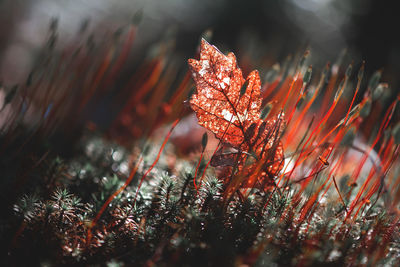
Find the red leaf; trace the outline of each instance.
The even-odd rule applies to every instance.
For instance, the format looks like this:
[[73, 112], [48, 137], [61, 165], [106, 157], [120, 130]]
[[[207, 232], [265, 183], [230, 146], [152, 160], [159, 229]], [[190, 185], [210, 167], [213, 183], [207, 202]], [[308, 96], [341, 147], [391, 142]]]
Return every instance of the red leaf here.
[[[238, 66], [234, 54], [230, 53], [226, 56], [203, 39], [201, 43], [200, 60], [189, 59], [188, 63], [194, 80], [196, 84], [197, 91], [191, 98], [190, 103], [197, 116], [199, 124], [213, 132], [222, 142], [228, 144], [237, 149], [238, 153], [247, 152], [253, 152], [258, 159], [266, 162], [264, 170], [273, 176], [281, 170], [283, 158], [283, 149], [280, 139], [284, 126], [283, 115], [278, 116], [274, 119], [264, 121], [260, 119], [260, 112], [262, 99], [260, 91], [261, 85], [259, 74], [256, 70], [252, 71], [246, 79], [242, 77], [242, 72]], [[215, 162], [224, 162], [223, 166], [234, 164], [233, 155], [216, 159]], [[254, 169], [256, 163], [248, 168]], [[246, 160], [241, 155], [240, 160]]]
[[198, 118], [199, 124], [213, 132], [219, 139], [236, 147], [240, 146], [244, 141], [244, 133], [251, 123], [259, 120], [261, 103], [260, 92], [261, 85], [259, 76], [257, 71], [251, 72], [248, 77], [248, 85], [244, 94], [240, 95], [241, 88], [245, 81], [240, 70], [237, 66], [236, 59], [233, 53], [230, 53], [226, 56], [213, 46], [209, 44], [203, 39], [201, 43], [201, 49], [200, 60], [189, 59], [189, 63], [197, 89], [197, 94], [194, 94], [190, 102], [192, 108], [196, 113]]

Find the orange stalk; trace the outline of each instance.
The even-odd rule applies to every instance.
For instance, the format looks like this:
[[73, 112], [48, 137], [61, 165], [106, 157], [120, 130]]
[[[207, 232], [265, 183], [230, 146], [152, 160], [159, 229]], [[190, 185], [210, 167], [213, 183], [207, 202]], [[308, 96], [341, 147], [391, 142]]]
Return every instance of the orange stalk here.
[[154, 167], [157, 163], [166, 144], [169, 139], [170, 135], [171, 135], [173, 130], [179, 122], [180, 121], [180, 117], [173, 122], [173, 123], [170, 129], [161, 146], [156, 158], [153, 163], [150, 167], [144, 174], [141, 178], [135, 195], [134, 201], [132, 205], [133, 206], [135, 205], [139, 191], [144, 180]]
[[[144, 158], [140, 157], [137, 163], [131, 172], [130, 175], [123, 185], [110, 196], [103, 205], [92, 221], [90, 226], [87, 232], [86, 242], [87, 246], [89, 245], [92, 237], [92, 230], [94, 226], [95, 226], [102, 215], [114, 198], [118, 195], [129, 185], [137, 171], [143, 159]], [[153, 163], [150, 167], [145, 173], [140, 180], [135, 196], [132, 206], [134, 206], [136, 202], [138, 193], [142, 184], [144, 180], [157, 163], [164, 148], [173, 130], [181, 119], [176, 119], [164, 140], [161, 146], [156, 158]]]
[[92, 81], [90, 86], [86, 92], [84, 93], [83, 98], [79, 106], [78, 110], [82, 110], [84, 107], [88, 102], [95, 92], [103, 77], [110, 65], [114, 52], [114, 48], [112, 47], [108, 52], [105, 57], [102, 63], [98, 69], [94, 78]]
[[105, 81], [103, 85], [102, 84], [103, 90], [104, 90], [108, 88], [110, 84], [114, 81], [115, 77], [118, 72], [122, 67], [126, 60], [128, 56], [134, 41], [136, 33], [137, 28], [133, 25], [131, 25], [129, 29], [128, 36], [126, 39], [119, 56], [118, 57], [114, 65], [110, 71], [110, 73], [105, 79]]

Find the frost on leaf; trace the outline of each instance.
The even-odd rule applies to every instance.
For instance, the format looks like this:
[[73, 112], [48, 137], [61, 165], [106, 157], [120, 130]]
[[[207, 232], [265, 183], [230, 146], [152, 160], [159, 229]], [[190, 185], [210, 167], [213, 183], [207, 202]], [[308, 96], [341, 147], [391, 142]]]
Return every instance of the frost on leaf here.
[[273, 175], [280, 171], [283, 159], [283, 148], [279, 139], [284, 128], [283, 115], [277, 117], [273, 120], [260, 120], [260, 112], [262, 100], [260, 92], [261, 84], [258, 71], [254, 70], [244, 80], [241, 69], [237, 65], [235, 55], [231, 52], [226, 56], [203, 39], [201, 43], [200, 60], [189, 59], [188, 62], [197, 90], [190, 100], [191, 107], [196, 113], [199, 124], [213, 132], [222, 143], [228, 144], [239, 151], [235, 154], [221, 155], [213, 160], [217, 165], [219, 161], [225, 167], [228, 163], [236, 162], [235, 157], [242, 161], [246, 161], [245, 156], [237, 156], [242, 152], [253, 152], [257, 158], [265, 163], [265, 170]]

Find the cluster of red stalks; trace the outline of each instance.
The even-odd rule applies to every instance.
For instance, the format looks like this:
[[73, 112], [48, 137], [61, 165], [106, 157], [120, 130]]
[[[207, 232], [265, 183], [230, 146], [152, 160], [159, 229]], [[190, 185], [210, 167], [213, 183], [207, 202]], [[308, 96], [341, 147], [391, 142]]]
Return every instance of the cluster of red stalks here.
[[[344, 210], [342, 225], [354, 222], [368, 210], [373, 207], [384, 193], [390, 201], [386, 205], [389, 212], [396, 215], [392, 225], [392, 232], [399, 218], [397, 210], [400, 180], [396, 175], [395, 165], [399, 156], [398, 142], [395, 138], [396, 134], [383, 134], [394, 130], [396, 124], [394, 113], [399, 99], [398, 95], [385, 109], [380, 100], [382, 90], [389, 90], [385, 84], [379, 84], [380, 72], [375, 73], [365, 89], [361, 87], [363, 83], [364, 62], [356, 74], [352, 75], [352, 64], [345, 68], [336, 64], [332, 66], [328, 64], [315, 84], [310, 83], [312, 67], [303, 67], [303, 57], [297, 67], [289, 70], [290, 75], [284, 76], [285, 70], [278, 72], [273, 82], [265, 84], [262, 90], [264, 105], [270, 109], [269, 117], [283, 111], [286, 115], [286, 130], [281, 139], [285, 148], [285, 167], [275, 179], [274, 191], [278, 191], [281, 195], [288, 194], [293, 186], [298, 186], [294, 198], [299, 200], [290, 204], [282, 214], [282, 220], [295, 209], [301, 210], [299, 214], [292, 214], [300, 225], [306, 222], [308, 230], [311, 218], [330, 189], [336, 191], [337, 201], [343, 204]], [[139, 71], [148, 74], [139, 76], [149, 78], [140, 83], [140, 88], [121, 114], [119, 120], [123, 123], [128, 121], [125, 117], [129, 116], [129, 112], [143, 101], [144, 95], [152, 90], [161, 91], [160, 87], [170, 79], [161, 75], [159, 58]], [[186, 92], [190, 78], [187, 74], [169, 102], [163, 103], [160, 96], [153, 96], [149, 99], [159, 107], [164, 116], [171, 108], [176, 109], [176, 104]], [[203, 148], [195, 170], [194, 183], [198, 191], [211, 160], [211, 155], [202, 173], [199, 172], [200, 162], [203, 158], [207, 141], [203, 139]], [[156, 159], [148, 170], [141, 177], [138, 188], [156, 164], [171, 133], [179, 121], [179, 116], [172, 125], [162, 144]], [[131, 181], [141, 160], [139, 159], [128, 180], [105, 204], [94, 221], [94, 225], [113, 198], [123, 190]], [[347, 181], [348, 193], [341, 192], [337, 182], [347, 174], [349, 177]], [[318, 184], [310, 197], [304, 201], [300, 201], [306, 188]], [[371, 140], [369, 144], [359, 147], [352, 140], [359, 137]], [[361, 176], [361, 172], [369, 161], [366, 178]], [[358, 151], [358, 157], [351, 156], [351, 151]], [[345, 163], [349, 160], [353, 161], [350, 168]], [[272, 195], [266, 202], [265, 207], [269, 205]], [[177, 118], [177, 112], [170, 116]], [[157, 116], [153, 114], [153, 123]], [[230, 191], [229, 185], [225, 190]], [[301, 231], [299, 226], [296, 231]], [[232, 195], [224, 195], [228, 198]]]
[[[338, 197], [345, 207], [346, 213], [343, 222], [350, 220], [354, 221], [370, 205], [374, 205], [382, 193], [388, 194], [393, 200], [388, 208], [392, 210], [397, 210], [398, 180], [395, 173], [391, 169], [399, 154], [397, 142], [391, 134], [384, 136], [384, 132], [395, 124], [392, 120], [399, 97], [397, 96], [387, 109], [382, 110], [379, 101], [372, 101], [372, 95], [378, 86], [374, 80], [368, 84], [374, 88], [367, 88], [360, 102], [355, 106], [355, 100], [358, 96], [363, 78], [364, 65], [361, 66], [356, 77], [357, 82], [354, 89], [349, 83], [352, 66], [350, 65], [341, 77], [339, 71], [332, 72], [324, 92], [320, 91], [327, 72], [322, 73], [320, 80], [308, 100], [303, 102], [304, 107], [295, 109], [299, 102], [304, 96], [307, 87], [307, 83], [302, 82], [299, 70], [291, 77], [287, 77], [279, 91], [279, 95], [272, 97], [278, 104], [280, 99], [285, 99], [283, 103], [289, 116], [287, 129], [283, 143], [286, 148], [296, 147], [293, 151], [294, 155], [288, 160], [294, 163], [284, 170], [278, 179], [277, 184], [286, 184], [290, 181], [300, 182], [301, 189], [296, 194], [301, 195], [307, 185], [314, 182], [323, 170], [325, 174], [321, 176], [325, 180], [307, 201], [301, 209], [300, 221], [304, 220], [311, 215], [313, 211], [331, 186], [335, 187]], [[364, 135], [362, 127], [377, 127], [376, 136], [365, 136], [373, 141], [364, 149], [359, 148], [351, 142], [347, 144], [342, 140], [347, 136], [357, 134]], [[348, 184], [351, 188], [346, 195], [342, 195], [338, 188], [335, 177], [341, 177], [345, 174], [350, 174]], [[374, 161], [368, 172], [366, 179], [360, 180], [361, 171], [368, 160]], [[309, 109], [320, 93], [322, 97], [322, 103], [316, 113]], [[295, 177], [296, 170], [305, 166], [310, 169], [306, 177]], [[348, 152], [353, 149], [361, 152], [359, 158], [350, 158]], [[298, 141], [301, 125], [307, 125], [307, 130], [301, 137], [301, 142]], [[350, 89], [354, 93], [350, 99], [345, 99], [343, 92]], [[345, 160], [353, 161], [351, 168], [343, 169]], [[378, 151], [378, 158], [371, 159], [371, 154], [374, 149]], [[354, 198], [350, 198], [354, 190], [358, 190]], [[344, 199], [349, 200], [349, 206], [345, 204]], [[377, 74], [372, 79], [378, 79]], [[340, 67], [334, 65], [332, 69]], [[374, 110], [373, 114], [369, 114], [371, 110]], [[381, 111], [383, 116], [378, 116]], [[287, 98], [292, 101], [286, 102]]]
[[[278, 76], [277, 80], [264, 87], [264, 102], [272, 104], [272, 112], [282, 110], [288, 115], [286, 131], [282, 139], [285, 148], [286, 160], [284, 169], [276, 179], [276, 190], [280, 190], [282, 194], [289, 193], [290, 185], [298, 184], [298, 189], [295, 193], [293, 202], [283, 213], [281, 220], [291, 215], [299, 225], [295, 230], [295, 234], [299, 235], [300, 225], [306, 225], [305, 234], [309, 230], [311, 219], [323, 201], [330, 189], [336, 191], [336, 201], [342, 203], [344, 210], [341, 222], [332, 229], [342, 229], [337, 237], [348, 235], [346, 226], [366, 217], [370, 209], [385, 195], [385, 207], [389, 213], [395, 216], [376, 255], [379, 259], [385, 255], [388, 242], [399, 220], [398, 212], [400, 181], [397, 168], [399, 152], [398, 125], [396, 121], [395, 110], [400, 98], [398, 94], [385, 108], [381, 99], [383, 90], [388, 90], [387, 85], [379, 82], [381, 72], [377, 71], [368, 82], [363, 82], [364, 64], [363, 62], [357, 73], [352, 76], [352, 63], [345, 69], [341, 66], [328, 64], [315, 85], [309, 84], [311, 65], [308, 69], [299, 67], [290, 75], [283, 79]], [[349, 190], [341, 192], [337, 182], [345, 177]], [[313, 187], [312, 194], [301, 203], [302, 195], [307, 187]], [[365, 236], [365, 242], [376, 239], [379, 231], [374, 231], [370, 237]], [[293, 209], [300, 210], [299, 214], [293, 214]], [[364, 141], [354, 142], [354, 138], [359, 138]], [[269, 205], [270, 198], [265, 205]], [[333, 234], [331, 229], [329, 235]], [[363, 83], [366, 88], [362, 88]]]
[[87, 118], [88, 106], [91, 100], [96, 97], [100, 97], [107, 94], [109, 89], [114, 85], [131, 51], [137, 29], [135, 24], [122, 29], [107, 41], [102, 41], [101, 44], [96, 44], [92, 35], [87, 35], [84, 26], [76, 37], [77, 42], [68, 45], [60, 50], [57, 46], [57, 31], [56, 22], [52, 22], [47, 43], [39, 55], [25, 84], [20, 85], [9, 103], [12, 107], [12, 115], [7, 121], [11, 123], [2, 127], [6, 135], [11, 134], [20, 121], [18, 118], [29, 120], [28, 125], [36, 127], [34, 133], [41, 133], [45, 136], [50, 135], [61, 128], [66, 132], [74, 130], [74, 124], [82, 117]]
[[[344, 204], [345, 214], [343, 222], [354, 221], [370, 206], [374, 205], [382, 193], [387, 194], [392, 201], [388, 209], [395, 211], [398, 203], [399, 180], [391, 169], [398, 157], [398, 146], [392, 135], [384, 135], [385, 131], [395, 126], [392, 120], [398, 97], [384, 110], [378, 100], [372, 101], [372, 95], [379, 85], [370, 84], [363, 96], [359, 95], [365, 66], [361, 66], [356, 77], [356, 84], [354, 89], [350, 83], [352, 64], [344, 71], [335, 65], [331, 67], [327, 65], [315, 87], [310, 84], [311, 67], [297, 67], [293, 74], [283, 77], [283, 71], [277, 75], [275, 81], [263, 87], [263, 102], [271, 108], [270, 112], [271, 116], [283, 110], [287, 117], [286, 132], [282, 138], [287, 156], [285, 167], [275, 181], [276, 186], [274, 190], [279, 190], [282, 195], [291, 187], [287, 186], [294, 182], [301, 185], [294, 198], [300, 198], [308, 185], [315, 182], [319, 175], [324, 180], [314, 191], [312, 195], [300, 208], [301, 212], [298, 217], [299, 224], [309, 221], [329, 189], [334, 188], [337, 193], [337, 200]], [[166, 143], [179, 120], [182, 104], [189, 87], [190, 75], [186, 74], [172, 96], [165, 102], [166, 89], [170, 87], [177, 75], [173, 68], [166, 69], [166, 54], [160, 56], [143, 65], [128, 84], [129, 89], [133, 82], [136, 88], [116, 121], [113, 130], [122, 128], [129, 131], [130, 136], [139, 137], [150, 134], [158, 125], [176, 119], [162, 144], [156, 159], [150, 167], [141, 177], [139, 187], [156, 164]], [[364, 128], [372, 129], [378, 125], [376, 134], [371, 143], [365, 150], [351, 144], [343, 145], [343, 140], [348, 135], [365, 134]], [[134, 177], [141, 162], [139, 158], [125, 184], [107, 200], [93, 222], [93, 227], [114, 197], [127, 187]], [[359, 151], [361, 156], [353, 164], [354, 169], [343, 170], [344, 161], [348, 160], [348, 154], [351, 149]], [[350, 178], [347, 183], [351, 190], [344, 196], [337, 184], [337, 177], [343, 177], [346, 172], [350, 172]], [[361, 170], [368, 160], [374, 161], [366, 179], [359, 181]], [[309, 169], [304, 177], [296, 177], [297, 169]], [[344, 90], [354, 91], [350, 100], [344, 96]], [[205, 145], [204, 144], [194, 179], [198, 176], [199, 163], [203, 157]], [[371, 159], [371, 153], [374, 149], [378, 151], [378, 159]], [[199, 188], [210, 162], [209, 160], [200, 178]], [[147, 112], [146, 105], [159, 112]], [[282, 217], [286, 215], [293, 206], [289, 206]], [[358, 190], [355, 197], [350, 198], [354, 190]], [[355, 100], [361, 97], [361, 101], [355, 105]], [[315, 103], [318, 98], [322, 104]], [[269, 198], [264, 206], [269, 204]], [[89, 229], [88, 240], [91, 236]], [[372, 108], [374, 113], [369, 114]], [[312, 106], [316, 104], [318, 109]], [[380, 117], [379, 112], [383, 113]]]
[[[112, 98], [109, 102], [119, 113], [114, 119], [108, 133], [112, 138], [126, 145], [132, 144], [134, 140], [148, 136], [160, 125], [175, 120], [174, 126], [178, 123], [177, 117], [181, 116], [184, 110], [181, 104], [187, 96], [189, 88], [190, 75], [186, 74], [176, 89], [169, 95], [171, 86], [180, 76], [173, 59], [167, 54], [171, 47], [170, 42], [164, 40], [158, 45], [156, 55], [145, 58], [135, 72], [125, 81], [121, 82], [125, 73], [132, 67], [127, 64], [133, 52], [133, 47], [138, 28], [137, 21], [110, 34], [112, 38], [104, 40], [100, 43], [95, 43], [95, 36], [86, 34], [86, 24], [78, 33], [77, 38], [78, 42], [68, 45], [60, 50], [57, 46], [57, 20], [51, 22], [48, 39], [39, 58], [25, 83], [7, 90], [4, 102], [0, 112], [4, 112], [6, 120], [1, 126], [1, 132], [3, 137], [0, 153], [6, 151], [8, 147], [16, 141], [17, 132], [22, 123], [28, 128], [30, 133], [16, 151], [15, 155], [21, 154], [28, 143], [34, 140], [46, 138], [61, 131], [66, 138], [77, 135], [83, 122], [87, 121], [92, 114], [91, 109], [100, 98]], [[133, 167], [131, 174], [127, 179], [125, 185], [112, 195], [106, 202], [94, 221], [94, 225], [113, 198], [121, 192], [132, 180], [137, 169]], [[34, 168], [40, 165], [51, 152], [47, 150], [35, 164]], [[142, 181], [155, 165], [169, 137], [170, 132], [163, 144], [156, 161], [143, 177]], [[88, 123], [89, 130], [96, 126], [92, 123]], [[124, 106], [121, 110], [121, 102]], [[141, 158], [136, 165], [140, 164]]]
[[[274, 81], [264, 84], [262, 91], [263, 103], [270, 109], [268, 117], [283, 111], [286, 117], [286, 130], [281, 138], [285, 153], [285, 168], [274, 178], [275, 186], [272, 192], [279, 191], [280, 195], [288, 194], [293, 186], [299, 187], [293, 199], [301, 199], [306, 188], [311, 185], [317, 185], [310, 197], [304, 201], [294, 201], [282, 214], [282, 220], [296, 208], [301, 211], [297, 216], [299, 225], [309, 222], [330, 188], [337, 193], [337, 199], [344, 207], [343, 224], [351, 223], [361, 216], [384, 194], [391, 200], [387, 205], [388, 212], [394, 212], [393, 230], [399, 219], [397, 207], [400, 200], [400, 180], [394, 167], [398, 163], [399, 143], [392, 134], [384, 134], [395, 127], [395, 109], [400, 98], [396, 97], [387, 107], [383, 107], [378, 97], [372, 98], [376, 90], [384, 88], [376, 74], [366, 88], [362, 88], [364, 65], [360, 67], [356, 75], [352, 75], [352, 64], [346, 69], [339, 65], [327, 65], [318, 78], [311, 77], [311, 67], [304, 66], [302, 58], [298, 66], [276, 72]], [[61, 128], [65, 128], [84, 112], [91, 100], [106, 95], [118, 79], [131, 52], [137, 29], [137, 25], [130, 25], [116, 38], [99, 46], [90, 43], [74, 44], [55, 55], [53, 44], [57, 32], [51, 32], [47, 49], [37, 69], [32, 72], [26, 84], [20, 86], [11, 101], [13, 109], [7, 124], [1, 129], [6, 139], [12, 139], [17, 125], [24, 116], [36, 116], [37, 123], [31, 135], [38, 133], [48, 135]], [[158, 56], [143, 62], [137, 70], [121, 88], [115, 97], [115, 103], [121, 103], [121, 99], [128, 99], [109, 130], [110, 135], [125, 144], [134, 139], [148, 137], [159, 125], [173, 122], [152, 165], [141, 175], [139, 187], [157, 163], [171, 133], [184, 113], [183, 103], [192, 84], [189, 73], [181, 77], [167, 53], [167, 45], [161, 44]], [[132, 166], [132, 170], [124, 185], [120, 188], [105, 202], [89, 228], [86, 242], [90, 245], [92, 230], [112, 200], [130, 184], [142, 160], [140, 156]], [[363, 149], [345, 141], [350, 136], [359, 136], [371, 141]], [[347, 173], [350, 177], [347, 183], [350, 189], [347, 193], [341, 192], [337, 182]], [[201, 174], [198, 162], [194, 180], [201, 181], [207, 173], [210, 160]], [[369, 162], [373, 162], [365, 178], [360, 179], [363, 168]], [[349, 158], [351, 150], [359, 152], [359, 158]], [[345, 167], [348, 160], [352, 161], [351, 168]], [[272, 198], [268, 198], [264, 206], [269, 206]], [[204, 145], [200, 157], [200, 162], [204, 157]], [[371, 157], [375, 150], [378, 157]], [[197, 181], [197, 189], [203, 185]], [[353, 95], [348, 97], [349, 90]]]

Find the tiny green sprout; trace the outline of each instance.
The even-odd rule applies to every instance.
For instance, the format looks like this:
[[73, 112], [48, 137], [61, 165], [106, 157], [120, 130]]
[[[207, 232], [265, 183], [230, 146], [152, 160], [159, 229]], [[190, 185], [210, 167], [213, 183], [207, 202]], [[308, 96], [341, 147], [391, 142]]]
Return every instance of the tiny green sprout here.
[[338, 99], [342, 94], [344, 90], [344, 86], [345, 84], [343, 79], [339, 84], [338, 89], [335, 94], [334, 99], [334, 101], [337, 101]]
[[56, 32], [55, 32], [51, 34], [47, 42], [47, 46], [50, 51], [53, 50], [57, 41], [57, 39], [58, 37]]
[[400, 122], [398, 122], [394, 127], [392, 131], [393, 139], [394, 137], [395, 144], [398, 144], [396, 145], [400, 144]]
[[277, 77], [280, 71], [280, 65], [277, 63], [276, 62], [266, 74], [265, 76], [265, 80], [267, 83], [271, 83], [276, 80]]
[[240, 94], [242, 97], [245, 93], [249, 83], [249, 80], [246, 80], [243, 84], [240, 90]]
[[381, 78], [381, 71], [379, 70], [375, 72], [370, 79], [368, 84], [368, 88], [373, 91], [374, 91], [376, 87], [377, 88], [378, 85]]
[[305, 97], [306, 96], [302, 96], [299, 100], [296, 106], [297, 109], [300, 109], [303, 103], [304, 103]]
[[208, 137], [207, 132], [205, 132], [202, 137], [202, 147], [203, 153], [207, 145], [208, 141]]
[[300, 60], [299, 64], [299, 68], [302, 69], [310, 53], [310, 51], [308, 50], [306, 50], [303, 56]]
[[312, 66], [310, 65], [305, 73], [303, 77], [303, 82], [304, 84], [308, 84], [311, 80], [312, 70]]
[[57, 30], [59, 22], [59, 18], [58, 17], [54, 17], [52, 18], [51, 18], [49, 26], [50, 31], [55, 32]]
[[217, 195], [221, 190], [223, 185], [219, 179], [217, 177], [213, 176], [207, 176], [205, 182], [204, 190], [209, 194], [215, 196], [213, 195]]
[[381, 98], [381, 97], [384, 93], [385, 91], [388, 87], [389, 86], [385, 83], [379, 83], [377, 87], [374, 89], [372, 89], [372, 100], [375, 101]]
[[143, 154], [145, 156], [149, 154], [150, 149], [150, 145], [148, 144], [146, 144], [143, 149], [142, 155]]
[[357, 75], [358, 80], [362, 80], [362, 79], [364, 75], [365, 62], [363, 61], [362, 65], [361, 66]]
[[267, 103], [263, 110], [262, 109], [261, 115], [261, 119], [264, 120], [269, 114], [273, 106], [273, 104], [271, 103]]
[[122, 27], [118, 27], [120, 28], [117, 28], [113, 34], [113, 36], [116, 42], [117, 41], [118, 41], [122, 34], [124, 30], [124, 28]]
[[329, 62], [328, 62], [323, 70], [322, 75], [324, 79], [324, 81], [326, 84], [329, 83], [330, 78], [331, 74], [331, 66]]
[[363, 118], [365, 118], [370, 114], [372, 105], [371, 99], [368, 99], [362, 107], [360, 111], [360, 116]]
[[88, 18], [84, 18], [86, 19], [83, 19], [80, 25], [79, 29], [79, 33], [82, 34], [88, 29], [90, 23], [90, 19]]
[[136, 11], [132, 18], [132, 24], [137, 26], [138, 25], [139, 25], [143, 18], [144, 13], [143, 10], [144, 9], [138, 9], [140, 10]]
[[383, 138], [384, 140], [388, 140], [392, 135], [392, 129], [390, 128], [386, 129], [385, 129], [383, 134]]
[[69, 191], [67, 189], [63, 188], [57, 188], [54, 192], [52, 196], [52, 198], [54, 201], [61, 202], [68, 201], [73, 195], [69, 193]]
[[354, 127], [351, 127], [345, 134], [341, 142], [341, 145], [346, 146], [351, 146], [354, 140], [355, 136], [355, 131], [356, 131]]
[[352, 71], [353, 65], [351, 64], [350, 63], [346, 70], [345, 75], [348, 77], [350, 77], [352, 73]]
[[27, 80], [26, 81], [26, 87], [27, 87], [31, 86], [33, 79], [34, 71], [31, 71], [28, 76]]
[[93, 50], [95, 48], [96, 44], [95, 45], [94, 35], [92, 34], [90, 34], [87, 39], [86, 44], [87, 47], [89, 51]]
[[162, 183], [163, 188], [167, 189], [169, 192], [175, 184], [175, 182], [172, 176], [171, 177], [167, 171], [163, 171], [161, 175]]

